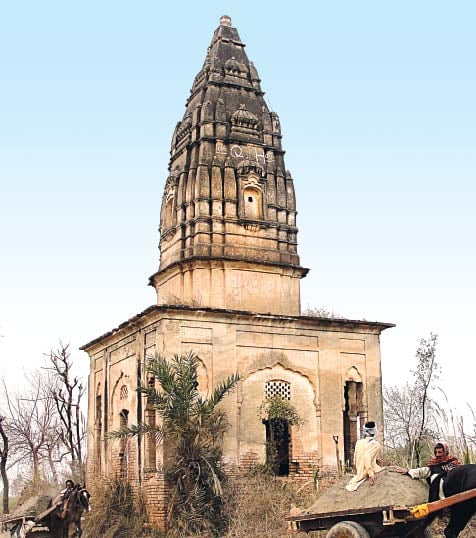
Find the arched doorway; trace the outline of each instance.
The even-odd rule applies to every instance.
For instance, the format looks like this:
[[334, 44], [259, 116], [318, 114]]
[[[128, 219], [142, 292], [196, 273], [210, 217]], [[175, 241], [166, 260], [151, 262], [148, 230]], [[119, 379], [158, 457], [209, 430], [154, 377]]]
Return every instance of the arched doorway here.
[[356, 368], [352, 366], [347, 373], [344, 388], [343, 432], [344, 436], [344, 462], [346, 466], [351, 467], [353, 460], [355, 443], [358, 439], [360, 430], [361, 418], [364, 411], [363, 406], [363, 385], [360, 374]]
[[263, 420], [266, 431], [266, 463], [268, 467], [272, 469], [273, 473], [278, 476], [285, 476], [289, 475], [290, 461], [290, 430], [288, 421], [281, 419]]
[[[276, 417], [263, 420], [266, 432], [266, 463], [276, 476], [285, 476], [289, 475], [290, 466], [291, 438], [290, 424], [284, 417]], [[291, 399], [291, 384], [285, 380], [279, 379], [274, 379], [265, 383], [265, 398], [268, 402], [277, 399], [278, 401], [289, 402]]]

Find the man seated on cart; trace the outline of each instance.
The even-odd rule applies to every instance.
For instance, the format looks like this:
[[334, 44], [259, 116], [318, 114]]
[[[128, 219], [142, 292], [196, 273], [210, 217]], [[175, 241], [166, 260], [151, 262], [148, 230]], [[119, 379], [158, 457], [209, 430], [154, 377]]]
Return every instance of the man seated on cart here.
[[424, 467], [409, 469], [398, 467], [395, 470], [400, 473], [407, 475], [414, 479], [426, 479], [430, 487], [429, 498], [429, 502], [431, 502], [445, 497], [443, 491], [443, 479], [448, 472], [460, 464], [457, 458], [451, 455], [447, 444], [439, 441], [434, 447], [434, 457], [429, 460]]
[[377, 479], [377, 475], [383, 468], [376, 462], [381, 449], [380, 443], [375, 439], [376, 431], [376, 425], [374, 421], [365, 422], [364, 429], [364, 437], [356, 442], [354, 453], [354, 462], [357, 473], [345, 487], [349, 491], [355, 491], [368, 477], [370, 485], [374, 485]]

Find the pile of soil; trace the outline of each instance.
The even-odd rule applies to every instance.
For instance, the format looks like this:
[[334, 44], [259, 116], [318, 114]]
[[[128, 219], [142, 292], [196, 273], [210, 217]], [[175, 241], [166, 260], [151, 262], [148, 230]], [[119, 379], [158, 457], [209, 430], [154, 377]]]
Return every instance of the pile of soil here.
[[350, 481], [352, 475], [346, 475], [335, 484], [321, 493], [314, 504], [301, 513], [306, 514], [318, 514], [348, 510], [354, 510], [377, 507], [392, 506], [408, 507], [427, 502], [428, 498], [428, 487], [425, 481], [415, 480], [407, 476], [385, 469], [378, 474], [376, 483], [371, 487], [367, 479], [356, 491], [350, 492], [345, 489], [345, 485]]
[[9, 516], [10, 518], [15, 517], [21, 518], [24, 517], [35, 517], [47, 509], [52, 501], [52, 497], [47, 495], [37, 495], [26, 499], [24, 503], [17, 507]]

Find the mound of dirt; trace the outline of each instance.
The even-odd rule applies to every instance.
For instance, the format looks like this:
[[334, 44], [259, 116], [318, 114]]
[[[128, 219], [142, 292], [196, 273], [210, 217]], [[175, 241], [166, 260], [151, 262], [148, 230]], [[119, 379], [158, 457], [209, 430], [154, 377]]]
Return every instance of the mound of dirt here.
[[412, 479], [408, 476], [384, 469], [378, 475], [376, 483], [372, 486], [366, 480], [355, 492], [350, 492], [345, 489], [345, 485], [349, 482], [351, 475], [347, 475], [341, 479], [334, 485], [322, 492], [311, 507], [306, 509], [303, 513], [316, 514], [346, 510], [354, 510], [395, 505], [407, 507], [423, 503], [428, 500], [428, 487], [425, 482]]
[[37, 495], [26, 499], [24, 503], [17, 507], [9, 517], [35, 517], [44, 511], [48, 508], [52, 500], [52, 496], [42, 495]]

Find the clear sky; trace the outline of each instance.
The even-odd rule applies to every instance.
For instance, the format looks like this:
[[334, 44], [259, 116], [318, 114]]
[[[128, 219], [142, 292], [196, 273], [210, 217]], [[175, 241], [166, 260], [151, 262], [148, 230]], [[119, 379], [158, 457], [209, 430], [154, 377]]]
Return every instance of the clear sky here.
[[[299, 245], [302, 264], [312, 270], [302, 284], [302, 306], [324, 306], [348, 317], [397, 323], [397, 327], [382, 333], [382, 360], [385, 384], [404, 380], [412, 366], [418, 338], [432, 331], [440, 335], [439, 359], [443, 367], [443, 385], [457, 408], [476, 401], [473, 382], [476, 376], [474, 337], [476, 294], [475, 274], [476, 86], [476, 6], [475, 2], [411, 1], [264, 2], [44, 1], [1, 2], [0, 38], [0, 372], [14, 383], [21, 382], [24, 370], [42, 364], [42, 356], [61, 338], [75, 349], [152, 304], [156, 296], [146, 279], [157, 270], [159, 213], [172, 134], [221, 14], [230, 14], [261, 77], [269, 106], [280, 115], [287, 166], [295, 180], [298, 207]], [[78, 371], [87, 375], [88, 362], [86, 354], [74, 350]]]

